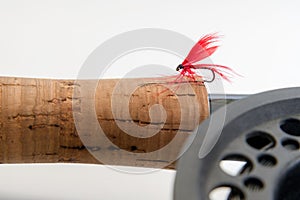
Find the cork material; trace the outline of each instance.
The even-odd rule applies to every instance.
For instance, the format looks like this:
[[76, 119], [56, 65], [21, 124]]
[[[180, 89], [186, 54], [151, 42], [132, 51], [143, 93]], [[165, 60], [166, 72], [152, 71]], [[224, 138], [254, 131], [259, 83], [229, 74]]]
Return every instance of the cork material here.
[[[101, 156], [105, 157], [106, 164], [153, 167], [159, 167], [158, 163], [165, 162], [167, 168], [174, 168], [174, 162], [170, 159], [176, 157], [187, 138], [203, 119], [208, 118], [209, 112], [207, 92], [205, 86], [200, 83], [182, 83], [175, 89], [176, 94], [161, 83], [164, 79], [126, 79], [121, 81], [117, 79], [105, 79], [98, 81], [94, 95], [94, 107], [98, 122], [111, 144], [103, 147], [99, 141], [91, 139], [92, 143], [85, 143], [75, 125], [73, 114], [83, 112], [81, 102], [88, 97], [73, 94], [75, 90], [80, 90], [81, 84], [90, 81], [85, 79], [79, 81], [4, 77], [0, 77], [0, 163], [52, 163], [61, 162], [84, 163], [102, 163], [102, 159], [98, 159], [94, 154], [101, 151]], [[165, 160], [157, 159], [142, 159], [133, 155], [158, 151], [170, 143], [176, 135], [180, 137], [179, 141], [169, 150], [164, 152], [167, 156]], [[129, 157], [123, 157], [118, 154], [120, 150], [134, 153]], [[195, 98], [198, 104], [197, 110], [191, 105], [195, 102]], [[194, 91], [187, 90], [190, 86]], [[142, 132], [137, 132], [136, 126]]]

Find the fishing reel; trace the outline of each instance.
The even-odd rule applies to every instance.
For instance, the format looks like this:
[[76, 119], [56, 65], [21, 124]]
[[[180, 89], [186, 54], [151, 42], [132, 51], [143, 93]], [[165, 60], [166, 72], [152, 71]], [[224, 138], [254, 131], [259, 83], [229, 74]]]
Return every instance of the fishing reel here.
[[289, 88], [272, 91], [250, 96], [244, 99], [236, 101], [215, 111], [210, 118], [203, 122], [199, 127], [193, 143], [180, 159], [178, 164], [174, 190], [174, 200], [181, 200], [289, 200], [300, 200], [300, 88]]

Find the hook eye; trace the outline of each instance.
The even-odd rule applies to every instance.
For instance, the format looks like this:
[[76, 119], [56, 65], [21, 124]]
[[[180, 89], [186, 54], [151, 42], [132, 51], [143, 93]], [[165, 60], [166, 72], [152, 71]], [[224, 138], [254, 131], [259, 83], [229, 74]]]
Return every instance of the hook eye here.
[[184, 68], [182, 64], [181, 64], [176, 67], [176, 71], [180, 71], [179, 70]]

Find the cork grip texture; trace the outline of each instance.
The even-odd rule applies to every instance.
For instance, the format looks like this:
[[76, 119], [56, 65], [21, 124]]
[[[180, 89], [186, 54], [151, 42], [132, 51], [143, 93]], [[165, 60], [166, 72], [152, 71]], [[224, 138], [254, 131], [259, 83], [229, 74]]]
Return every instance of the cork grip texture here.
[[[181, 84], [176, 95], [158, 82], [149, 83], [149, 79], [133, 79], [123, 80], [119, 89], [115, 89], [119, 79], [105, 79], [99, 81], [95, 93], [95, 110], [98, 122], [112, 145], [104, 148], [95, 141], [95, 145], [85, 146], [79, 136], [74, 123], [73, 112], [80, 112], [80, 108], [76, 111], [76, 105], [82, 101], [83, 96], [73, 96], [74, 90], [80, 89], [80, 81], [66, 80], [36, 79], [26, 78], [0, 77], [0, 163], [52, 163], [61, 162], [84, 163], [102, 163], [91, 154], [97, 151], [105, 151], [108, 158], [115, 164], [134, 166], [157, 167], [156, 162], [170, 162], [170, 160], [146, 160], [123, 157], [119, 156], [118, 149], [138, 154], [152, 152], [162, 148], [170, 143], [178, 133], [181, 138], [176, 147], [165, 153], [173, 157], [177, 155], [186, 139], [202, 120], [208, 117], [209, 113], [207, 92], [205, 86], [199, 83]], [[144, 131], [135, 134], [143, 137], [135, 137], [125, 132], [134, 131], [134, 125], [142, 127]], [[158, 104], [163, 107], [164, 112], [150, 112]], [[143, 82], [133, 92], [128, 88], [137, 82]], [[195, 98], [199, 105], [197, 111], [190, 106]], [[174, 169], [174, 162], [166, 167]], [[147, 134], [154, 131], [158, 132], [148, 137]], [[186, 90], [187, 87], [191, 87], [193, 92]], [[198, 113], [200, 120], [194, 120]], [[121, 114], [128, 111], [130, 116]], [[120, 125], [128, 131], [121, 130]], [[116, 97], [112, 104], [112, 96]], [[160, 115], [165, 112], [165, 118]], [[181, 97], [181, 104], [177, 99]], [[127, 98], [128, 102], [123, 99]]]

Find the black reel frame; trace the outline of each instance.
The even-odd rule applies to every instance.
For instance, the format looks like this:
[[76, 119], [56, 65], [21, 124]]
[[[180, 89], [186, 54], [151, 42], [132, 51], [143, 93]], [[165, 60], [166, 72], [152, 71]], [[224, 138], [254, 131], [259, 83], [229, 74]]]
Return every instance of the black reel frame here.
[[[180, 159], [178, 164], [174, 190], [174, 200], [215, 200], [214, 193], [220, 189], [224, 189], [228, 192], [224, 199], [231, 200], [293, 200], [300, 199], [300, 92], [300, 88], [286, 88], [262, 93], [239, 100], [219, 109], [200, 125], [193, 143]], [[228, 161], [233, 162], [242, 163], [242, 167], [234, 175], [222, 165]], [[200, 149], [206, 149], [208, 154], [199, 155]], [[223, 124], [222, 128], [215, 128]]]

